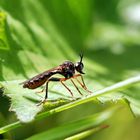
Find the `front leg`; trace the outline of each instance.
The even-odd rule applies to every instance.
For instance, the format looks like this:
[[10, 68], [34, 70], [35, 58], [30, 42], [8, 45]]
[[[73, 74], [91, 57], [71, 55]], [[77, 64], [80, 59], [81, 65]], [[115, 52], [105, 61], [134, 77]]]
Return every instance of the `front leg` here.
[[[93, 93], [89, 90], [88, 90], [86, 86], [83, 78], [81, 74], [76, 74], [78, 75], [74, 75], [73, 78], [77, 80], [77, 81], [81, 86], [83, 89], [90, 93]], [[81, 77], [82, 83], [77, 79], [77, 77]]]

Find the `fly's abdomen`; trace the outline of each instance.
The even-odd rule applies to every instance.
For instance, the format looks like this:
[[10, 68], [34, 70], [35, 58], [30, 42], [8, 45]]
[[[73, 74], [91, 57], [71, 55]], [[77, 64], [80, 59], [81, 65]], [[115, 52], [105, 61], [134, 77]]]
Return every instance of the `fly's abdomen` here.
[[23, 83], [23, 88], [25, 88], [34, 89], [39, 87], [43, 85], [51, 76], [51, 74], [45, 74], [47, 75], [43, 74], [45, 75], [39, 75], [35, 77], [33, 77], [33, 78], [28, 80], [24, 82]]
[[46, 81], [47, 80], [31, 80], [29, 81], [25, 83], [24, 83], [23, 87], [25, 88], [34, 89], [43, 85]]
[[53, 75], [57, 73], [60, 73], [60, 70], [59, 70], [55, 68], [56, 69], [46, 71], [28, 80], [20, 84], [23, 84], [23, 88], [35, 89], [36, 88], [41, 86]]

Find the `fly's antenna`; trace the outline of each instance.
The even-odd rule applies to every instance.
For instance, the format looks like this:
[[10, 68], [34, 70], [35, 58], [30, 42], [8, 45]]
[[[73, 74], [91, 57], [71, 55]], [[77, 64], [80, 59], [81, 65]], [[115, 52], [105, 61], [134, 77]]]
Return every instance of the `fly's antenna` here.
[[81, 53], [79, 54], [80, 58], [80, 63], [82, 63], [83, 55], [83, 53]]

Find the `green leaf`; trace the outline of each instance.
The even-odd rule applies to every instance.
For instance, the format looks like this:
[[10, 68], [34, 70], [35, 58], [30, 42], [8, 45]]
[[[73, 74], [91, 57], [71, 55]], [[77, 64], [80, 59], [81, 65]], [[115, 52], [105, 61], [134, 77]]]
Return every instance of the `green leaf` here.
[[[59, 107], [57, 107], [53, 109], [42, 113], [37, 116], [35, 120], [38, 120], [51, 115], [68, 109], [79, 105], [85, 103], [89, 102], [97, 98], [98, 97], [99, 97], [108, 93], [119, 91], [129, 87], [132, 86], [132, 85], [140, 82], [140, 76], [135, 76], [137, 77], [133, 77], [124, 81], [123, 81], [111, 86], [98, 91], [94, 92], [94, 94], [92, 94], [86, 97], [82, 97], [84, 98], [78, 100], [65, 105], [63, 105]], [[16, 122], [18, 123], [11, 124], [4, 127], [0, 129], [0, 133], [3, 133], [7, 131], [8, 130], [13, 129], [19, 126], [20, 126], [21, 122]], [[21, 107], [22, 106], [17, 106], [14, 108], [18, 108], [17, 109]], [[31, 121], [32, 120], [27, 120], [27, 121]], [[24, 120], [26, 123], [26, 119]], [[29, 94], [27, 95], [31, 96]], [[35, 102], [34, 105], [36, 105]], [[30, 98], [32, 97], [28, 97]], [[27, 109], [26, 107], [25, 109]], [[19, 109], [18, 111], [20, 111]], [[28, 113], [30, 113], [29, 111]], [[24, 102], [23, 103], [24, 105]], [[33, 102], [32, 103], [33, 105]], [[29, 106], [28, 107], [29, 109]]]
[[[4, 94], [9, 97], [11, 104], [10, 109], [8, 110], [13, 111], [16, 113], [18, 119], [22, 122], [26, 123], [31, 121], [35, 118], [36, 114], [42, 110], [43, 108], [43, 104], [39, 105], [36, 104], [40, 103], [44, 98], [44, 92], [42, 95], [38, 95], [41, 94], [36, 92], [39, 92], [37, 91], [42, 89], [33, 90], [25, 89], [20, 85], [21, 81], [11, 81], [7, 82], [1, 82], [1, 88], [5, 89], [4, 90]], [[65, 103], [68, 103], [70, 99], [69, 98], [69, 97], [62, 95], [64, 94], [59, 94], [54, 92], [54, 93], [51, 94], [51, 96], [49, 96], [48, 101], [46, 104], [46, 109], [50, 109], [61, 105]]]
[[136, 117], [140, 116], [140, 95], [138, 91], [140, 90], [140, 88], [137, 86], [134, 87], [129, 90], [125, 90], [127, 91], [121, 92], [123, 93], [123, 97], [126, 99], [129, 106], [131, 110], [135, 117], [136, 115]]
[[109, 127], [109, 125], [102, 125], [98, 126], [94, 128], [84, 131], [75, 135], [69, 137], [64, 140], [73, 140], [82, 139], [94, 134], [95, 132], [95, 135], [97, 131], [98, 132], [104, 129]]
[[112, 109], [105, 111], [101, 113], [95, 114], [91, 116], [89, 116], [80, 120], [65, 124], [62, 125], [52, 129], [46, 131], [35, 135], [27, 139], [28, 140], [38, 140], [36, 139], [45, 140], [47, 138], [49, 140], [59, 139], [63, 139], [68, 136], [79, 132], [85, 130], [89, 128], [93, 127], [97, 128], [96, 127], [101, 124], [106, 120], [111, 117], [113, 113], [114, 113], [116, 109]]
[[[1, 128], [1, 133], [7, 132], [17, 127], [22, 126], [20, 121], [27, 122], [34, 120], [37, 120], [62, 111], [93, 100], [98, 97], [101, 102], [113, 101], [113, 104], [120, 99], [124, 99], [127, 100], [128, 104], [134, 115], [139, 116], [140, 112], [139, 88], [135, 87], [128, 90], [121, 89], [122, 88], [129, 88], [137, 81], [138, 76], [131, 80], [120, 84], [114, 84], [117, 82], [139, 74], [140, 67], [139, 66], [139, 60], [140, 48], [139, 50], [140, 39], [139, 24], [136, 26], [124, 23], [126, 15], [120, 19], [119, 13], [122, 12], [121, 15], [125, 15], [123, 13], [124, 7], [122, 7], [123, 10], [119, 9], [124, 1], [121, 2], [109, 0], [107, 4], [105, 0], [100, 5], [101, 1], [83, 0], [69, 0], [65, 1], [61, 0], [57, 1], [58, 0], [12, 0], [7, 2], [6, 0], [0, 0], [0, 10], [2, 11], [0, 15], [0, 77], [1, 83], [4, 88], [4, 95], [8, 96], [11, 101], [11, 106], [10, 110], [15, 111], [17, 115], [17, 118], [21, 120]], [[69, 103], [71, 101], [71, 97], [63, 87], [55, 84], [49, 85], [49, 100], [52, 100], [44, 105], [44, 112], [36, 116], [36, 114], [42, 110], [42, 106], [38, 107], [36, 105], [40, 100], [44, 99], [45, 94], [36, 94], [36, 92], [41, 90], [40, 88], [36, 90], [28, 90], [21, 88], [23, 87], [18, 84], [23, 81], [20, 79], [27, 79], [50, 68], [57, 66], [67, 59], [74, 62], [79, 59], [78, 55], [82, 50], [84, 53], [85, 79], [89, 89], [93, 91], [93, 95], [85, 97], [79, 100]], [[69, 86], [74, 93], [74, 97], [78, 98], [80, 97], [72, 85], [68, 83]], [[125, 0], [126, 5], [132, 5], [127, 1]], [[105, 88], [110, 85], [114, 85], [113, 87]], [[103, 95], [110, 92], [114, 92], [111, 94]], [[5, 104], [0, 108], [3, 112], [3, 107]], [[81, 92], [86, 95], [85, 91]], [[130, 8], [126, 6], [125, 9]], [[63, 105], [63, 104], [68, 103], [70, 104]], [[123, 90], [123, 93], [119, 90]]]
[[[42, 107], [43, 106], [38, 106], [33, 102], [30, 100], [26, 98], [25, 98], [27, 93], [28, 94], [29, 94], [30, 99], [32, 97], [33, 99], [37, 97], [34, 95], [33, 97], [32, 93], [27, 92], [26, 90], [21, 92], [21, 86], [19, 86], [20, 81], [16, 81], [14, 82], [10, 82], [2, 83], [4, 87], [4, 91], [6, 94], [10, 99], [11, 104], [10, 109], [10, 111], [12, 111], [16, 112], [17, 118], [21, 120], [23, 122], [28, 122], [32, 121], [36, 114], [40, 111], [41, 111]], [[18, 86], [15, 86], [16, 85]]]
[[0, 12], [0, 50], [9, 50], [9, 45], [7, 40], [6, 29], [6, 14], [4, 12]]
[[[10, 110], [16, 112], [17, 117], [20, 121], [24, 122], [28, 122], [32, 121], [36, 114], [41, 111], [42, 106], [38, 107], [36, 105], [40, 100], [44, 99], [45, 94], [39, 95], [35, 94], [37, 90], [31, 91], [33, 90], [26, 90], [22, 88], [23, 87], [18, 84], [22, 81], [18, 81], [17, 79], [22, 79], [26, 77], [27, 78], [60, 64], [68, 57], [71, 61], [76, 56], [73, 51], [69, 44], [66, 40], [61, 34], [58, 30], [54, 22], [50, 16], [48, 10], [44, 6], [43, 2], [37, 1], [29, 0], [31, 1], [16, 1], [18, 4], [17, 11], [22, 9], [25, 12], [19, 16], [17, 12], [13, 11], [14, 2], [10, 1], [7, 5], [4, 1], [0, 1], [2, 10], [7, 13], [7, 18], [5, 17], [3, 18], [2, 23], [4, 29], [1, 35], [4, 33], [8, 40], [4, 40], [7, 44], [9, 41], [9, 49], [6, 53], [0, 50], [0, 60], [2, 60], [0, 72], [0, 81], [7, 81], [2, 83], [2, 85], [5, 89], [5, 93], [9, 98], [10, 96], [11, 104]], [[70, 99], [69, 94], [65, 94], [65, 90], [58, 86], [54, 86], [53, 94], [49, 94], [49, 99], [53, 99], [53, 100], [57, 99], [62, 98]], [[54, 106], [63, 104], [56, 102]], [[56, 92], [55, 88], [59, 89], [60, 93]], [[43, 17], [40, 19], [40, 15]], [[9, 80], [13, 80], [10, 83]]]

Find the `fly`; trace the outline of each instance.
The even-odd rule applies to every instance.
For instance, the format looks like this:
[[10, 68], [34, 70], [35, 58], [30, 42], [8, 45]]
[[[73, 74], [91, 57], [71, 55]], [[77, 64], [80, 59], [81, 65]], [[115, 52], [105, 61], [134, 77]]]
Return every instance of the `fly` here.
[[[38, 75], [37, 75], [30, 79], [20, 84], [23, 84], [23, 88], [34, 89], [35, 89], [41, 86], [46, 83], [46, 92], [45, 97], [39, 104], [45, 103], [45, 102], [48, 97], [48, 86], [49, 82], [61, 82], [61, 83], [70, 93], [73, 97], [73, 94], [71, 90], [67, 86], [64, 82], [65, 81], [69, 79], [70, 79], [72, 83], [79, 93], [79, 94], [83, 95], [82, 94], [75, 83], [74, 83], [73, 79], [76, 79], [78, 83], [79, 83], [82, 88], [91, 93], [92, 92], [88, 90], [85, 84], [84, 80], [82, 76], [82, 74], [86, 74], [83, 71], [84, 65], [82, 61], [83, 57], [83, 54], [80, 54], [80, 61], [75, 63], [74, 65], [74, 63], [70, 61], [66, 61], [64, 62], [60, 65], [56, 67], [46, 71]], [[55, 75], [55, 74], [59, 74], [63, 76], [65, 77], [63, 78], [51, 77]], [[77, 78], [77, 77], [81, 77], [81, 81], [78, 79]], [[78, 72], [78, 74], [75, 74], [75, 72]]]

